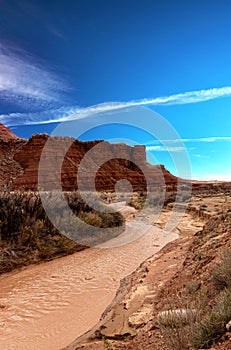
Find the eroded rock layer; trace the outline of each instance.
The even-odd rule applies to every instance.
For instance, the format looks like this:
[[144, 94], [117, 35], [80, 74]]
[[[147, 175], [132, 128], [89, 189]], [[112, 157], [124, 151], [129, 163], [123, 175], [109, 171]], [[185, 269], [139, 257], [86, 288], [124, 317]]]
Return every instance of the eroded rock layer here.
[[[50, 190], [63, 188], [61, 189], [65, 191], [71, 191], [79, 189], [86, 191], [91, 191], [95, 189], [98, 191], [114, 191], [119, 183], [119, 189], [125, 192], [129, 190], [138, 191], [146, 191], [148, 186], [148, 188], [166, 186], [171, 191], [176, 189], [176, 185], [180, 183], [185, 186], [190, 186], [190, 182], [173, 176], [163, 165], [151, 165], [146, 160], [146, 154], [145, 147], [139, 145], [132, 147], [125, 144], [111, 144], [101, 140], [84, 142], [68, 137], [50, 136], [46, 134], [33, 135], [29, 140], [24, 140], [19, 138], [15, 135], [4, 125], [0, 124], [0, 190], [35, 190], [39, 189]], [[202, 188], [210, 190], [220, 190], [224, 187], [230, 186], [230, 184], [220, 183], [209, 184], [201, 182], [193, 182], [193, 189], [196, 191]]]
[[13, 159], [20, 165], [23, 170], [23, 174], [15, 179], [10, 189], [38, 190], [38, 173], [39, 177], [40, 188], [45, 190], [61, 188], [66, 191], [78, 190], [79, 186], [83, 190], [93, 190], [94, 186], [99, 191], [113, 191], [118, 180], [127, 180], [132, 186], [133, 190], [145, 190], [147, 185], [170, 184], [176, 184], [177, 178], [170, 174], [162, 165], [152, 166], [146, 162], [145, 146], [137, 146], [131, 147], [124, 144], [111, 144], [107, 142], [99, 141], [95, 141], [83, 142], [65, 137], [51, 137], [45, 135], [34, 135], [15, 152]]
[[11, 130], [1, 123], [0, 124], [0, 139], [6, 139], [4, 140], [15, 139], [19, 139]]

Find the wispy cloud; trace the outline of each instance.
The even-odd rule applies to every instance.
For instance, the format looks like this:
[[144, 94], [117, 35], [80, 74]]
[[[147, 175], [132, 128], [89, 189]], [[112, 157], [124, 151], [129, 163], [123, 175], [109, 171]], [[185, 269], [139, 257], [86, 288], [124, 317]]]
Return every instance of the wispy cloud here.
[[135, 106], [144, 105], [166, 105], [185, 104], [202, 102], [226, 96], [231, 96], [231, 86], [225, 86], [227, 87], [205, 89], [187, 92], [182, 93], [178, 94], [174, 94], [169, 96], [159, 97], [151, 99], [145, 99], [134, 101], [127, 102], [128, 105], [131, 104]]
[[[168, 146], [167, 144], [163, 145], [150, 145], [146, 146], [146, 150], [148, 151], [163, 152], [185, 152], [185, 148], [182, 144], [181, 140], [177, 140], [179, 141], [179, 146]], [[189, 151], [194, 150], [195, 150], [195, 147], [190, 147], [186, 149]]]
[[219, 137], [215, 136], [215, 137], [197, 138], [186, 138], [181, 140], [184, 142], [202, 142], [211, 143], [219, 141], [224, 141], [231, 142], [231, 137], [227, 136], [229, 137]]
[[84, 108], [79, 109], [73, 116], [69, 117], [69, 120], [81, 119], [96, 114], [104, 113], [131, 107], [145, 106], [170, 105], [182, 104], [197, 103], [219, 98], [227, 96], [231, 96], [231, 85], [226, 87], [218, 88], [213, 88], [205, 90], [201, 90], [172, 95], [168, 96], [153, 98], [147, 98], [139, 100], [133, 100], [125, 102], [108, 102]]
[[33, 125], [46, 124], [65, 121], [74, 114], [78, 112], [79, 108], [80, 107], [76, 107], [65, 106], [55, 109], [47, 109], [44, 111], [33, 113], [35, 112], [27, 113], [14, 113], [4, 114], [0, 115], [0, 122], [8, 126]]
[[194, 158], [203, 159], [210, 159], [210, 156], [198, 154], [194, 154], [192, 155]]
[[181, 146], [177, 147], [178, 146], [174, 147], [166, 147], [158, 145], [159, 146], [155, 145], [157, 146], [147, 146], [146, 149], [148, 151], [165, 152], [180, 152], [185, 151], [185, 148], [183, 147], [179, 147]]
[[193, 177], [192, 175], [192, 178], [194, 178], [198, 180], [205, 181], [231, 181], [231, 174], [206, 174], [202, 176], [197, 176]]
[[[78, 106], [74, 106], [70, 108], [70, 111], [75, 110], [73, 114], [69, 113], [61, 115], [60, 114], [57, 109], [52, 112], [53, 118], [46, 118], [47, 113], [41, 114], [39, 122], [36, 118], [34, 123], [32, 114], [30, 114], [30, 118], [24, 118], [23, 115], [19, 116], [9, 114], [8, 117], [12, 124], [7, 125], [19, 125], [57, 122], [61, 122], [69, 120], [75, 120], [85, 118], [94, 115], [114, 111], [131, 107], [146, 106], [171, 105], [197, 103], [224, 97], [231, 96], [231, 86], [226, 86], [226, 87], [206, 89], [188, 92], [161, 97], [151, 98], [147, 98], [139, 100], [134, 100], [123, 102], [108, 102], [88, 107], [82, 108]], [[42, 71], [39, 67], [23, 63], [15, 57], [11, 63], [12, 57], [11, 57], [7, 66], [8, 68], [9, 83], [3, 83], [8, 90], [8, 92], [14, 93], [14, 88], [16, 91], [15, 96], [25, 96], [28, 98], [33, 98], [47, 101], [48, 100], [55, 100], [64, 89], [64, 85], [61, 80], [57, 85], [57, 77], [46, 71]], [[12, 80], [13, 72], [10, 71], [10, 68], [16, 60], [17, 73], [16, 77], [18, 77], [16, 85], [12, 84]], [[24, 80], [24, 84], [20, 85], [19, 78], [21, 65], [25, 73], [27, 69], [32, 72], [28, 82], [26, 73], [21, 75]], [[42, 77], [36, 84], [36, 77], [40, 75], [41, 72]], [[213, 138], [207, 138], [206, 142], [213, 142]], [[191, 139], [185, 139], [185, 142], [189, 142]], [[7, 119], [7, 115], [1, 117]], [[0, 51], [0, 63], [1, 59], [1, 49]], [[0, 92], [1, 90], [1, 79], [0, 81]], [[56, 111], [58, 115], [54, 115]], [[0, 69], [0, 76], [1, 74], [1, 67]], [[4, 85], [2, 90], [4, 91]]]
[[61, 96], [64, 97], [65, 93], [69, 88], [63, 79], [58, 76], [51, 68], [45, 68], [45, 65], [38, 59], [21, 49], [16, 47], [11, 46], [8, 44], [0, 42], [0, 100], [11, 103], [17, 104], [24, 107], [25, 109], [30, 110], [30, 107], [36, 108], [37, 107], [44, 109], [51, 105], [59, 100]]
[[203, 142], [206, 143], [223, 142], [231, 142], [231, 137], [229, 136], [219, 137], [221, 136], [215, 136], [213, 137], [195, 138], [183, 138], [179, 139], [163, 140], [153, 140], [149, 142], [146, 142], [147, 148], [156, 147], [160, 147], [159, 144], [163, 143], [166, 145], [172, 145], [176, 144], [180, 142], [187, 143], [199, 143]]

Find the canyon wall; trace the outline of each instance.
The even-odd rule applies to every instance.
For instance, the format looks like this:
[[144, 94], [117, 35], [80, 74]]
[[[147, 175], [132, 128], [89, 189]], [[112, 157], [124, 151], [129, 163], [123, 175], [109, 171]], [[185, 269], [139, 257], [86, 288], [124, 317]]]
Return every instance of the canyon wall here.
[[[45, 134], [41, 135], [34, 135], [15, 152], [13, 160], [17, 162], [23, 170], [23, 173], [14, 180], [11, 186], [12, 190], [38, 190], [38, 173], [41, 175], [39, 180], [42, 189], [47, 190], [59, 188], [60, 184], [63, 190], [68, 191], [77, 190], [80, 185], [82, 190], [92, 190], [93, 183], [97, 191], [113, 191], [117, 182], [123, 179], [127, 180], [132, 186], [134, 190], [145, 191], [147, 183], [154, 186], [160, 184], [175, 184], [177, 179], [166, 170], [162, 165], [152, 166], [146, 162], [146, 154], [144, 146], [137, 146], [131, 147], [124, 144], [112, 144], [102, 141], [94, 141], [84, 142], [66, 137], [52, 137]], [[81, 169], [81, 178], [77, 179], [77, 175]], [[42, 154], [43, 161], [39, 162]]]
[[15, 139], [13, 140], [19, 139], [11, 130], [1, 123], [0, 124], [0, 139], [9, 140]]
[[[180, 179], [174, 176], [161, 165], [152, 165], [146, 162], [146, 152], [145, 147], [139, 145], [132, 147], [122, 143], [116, 144], [111, 144], [102, 140], [83, 142], [72, 138], [66, 137], [50, 136], [46, 134], [33, 135], [29, 140], [20, 139], [15, 135], [6, 127], [0, 123], [0, 190], [38, 190], [38, 188], [44, 190], [52, 190], [61, 188], [65, 191], [71, 191], [79, 189], [87, 191], [91, 191], [95, 189], [98, 191], [114, 191], [119, 182], [121, 191], [125, 191], [129, 190], [128, 182], [132, 191], [146, 191], [147, 188], [166, 186], [170, 190], [175, 190], [178, 182], [186, 186], [190, 185], [189, 181]], [[210, 183], [195, 181], [191, 183], [195, 192], [203, 189], [208, 192], [212, 190], [217, 191], [222, 191], [222, 188], [231, 188], [231, 183]], [[119, 180], [128, 180], [123, 183]]]

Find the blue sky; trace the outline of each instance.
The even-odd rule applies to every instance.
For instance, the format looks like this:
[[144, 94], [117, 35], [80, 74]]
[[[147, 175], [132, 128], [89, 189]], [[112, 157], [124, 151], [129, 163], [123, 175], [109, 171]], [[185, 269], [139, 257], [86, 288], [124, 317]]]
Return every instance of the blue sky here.
[[[231, 2], [227, 0], [162, 1], [140, 0], [126, 1], [116, 0], [70, 0], [66, 1], [52, 0], [0, 0], [0, 121], [13, 129], [19, 136], [27, 138], [33, 133], [47, 132], [51, 133], [58, 124], [68, 119], [75, 120], [76, 128], [97, 115], [96, 122], [102, 117], [105, 123], [105, 127], [95, 128], [79, 137], [83, 139], [122, 139], [126, 137], [144, 143], [157, 161], [164, 164], [172, 172], [177, 173], [171, 160], [175, 156], [180, 156], [182, 149], [174, 144], [174, 140], [169, 140], [168, 146], [131, 127], [107, 127], [106, 112], [135, 106], [147, 108], [158, 113], [172, 125], [182, 139], [189, 155], [192, 169], [192, 177], [199, 179], [231, 179], [231, 41]], [[150, 116], [150, 124], [154, 123]]]

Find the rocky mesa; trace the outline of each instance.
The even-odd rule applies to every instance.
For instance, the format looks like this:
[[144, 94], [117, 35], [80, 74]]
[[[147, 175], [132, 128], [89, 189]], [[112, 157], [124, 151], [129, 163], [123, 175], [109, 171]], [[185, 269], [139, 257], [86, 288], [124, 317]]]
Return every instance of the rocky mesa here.
[[[154, 166], [146, 162], [146, 156], [145, 147], [140, 145], [132, 147], [124, 144], [111, 144], [102, 140], [85, 142], [67, 137], [62, 137], [54, 136], [50, 137], [46, 134], [33, 135], [29, 140], [20, 139], [7, 128], [3, 125], [0, 125], [0, 152], [1, 156], [0, 169], [1, 190], [38, 190], [38, 173], [41, 187], [48, 190], [61, 186], [64, 191], [70, 191], [77, 190], [81, 183], [81, 189], [86, 190], [91, 190], [94, 184], [97, 191], [114, 191], [116, 183], [120, 180], [127, 180], [132, 186], [133, 191], [145, 191], [148, 186], [164, 185], [173, 186], [177, 185], [177, 178], [168, 172], [163, 165], [158, 165]], [[81, 178], [77, 178], [79, 170], [81, 170]], [[43, 161], [41, 163], [41, 154]]]

